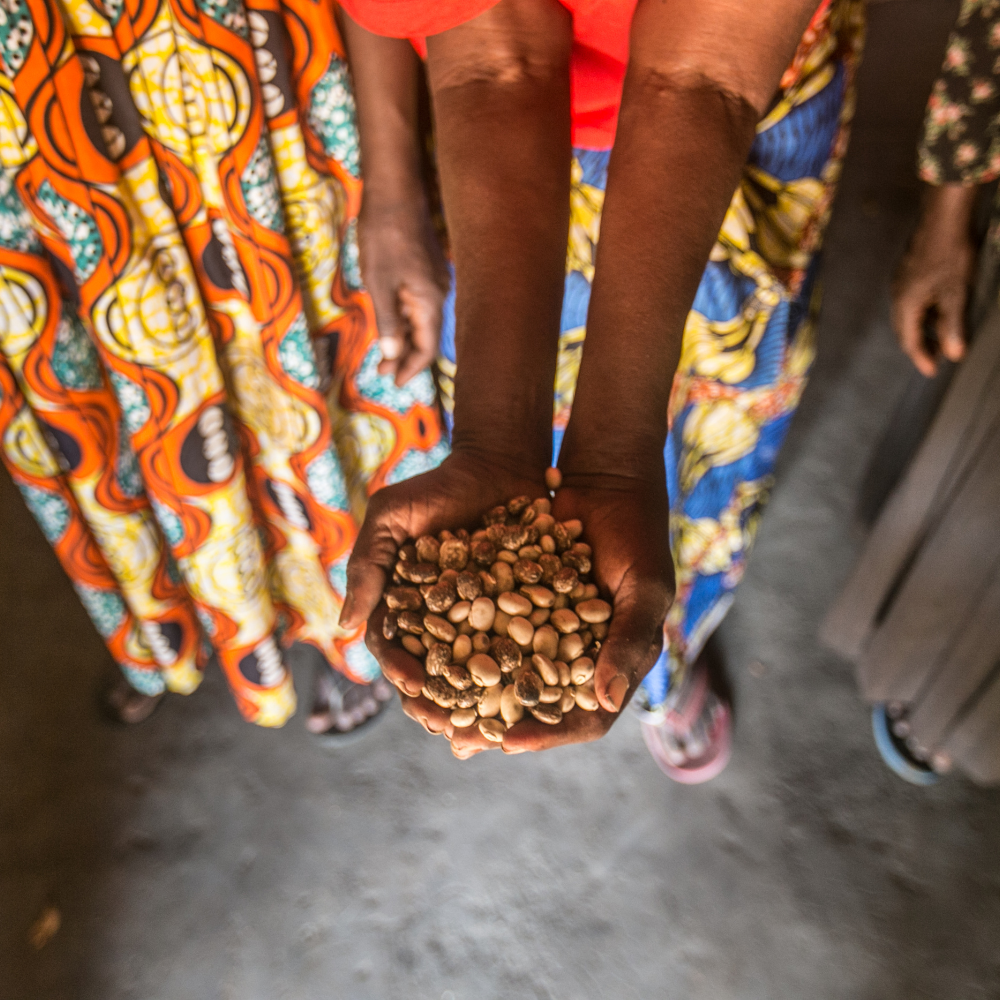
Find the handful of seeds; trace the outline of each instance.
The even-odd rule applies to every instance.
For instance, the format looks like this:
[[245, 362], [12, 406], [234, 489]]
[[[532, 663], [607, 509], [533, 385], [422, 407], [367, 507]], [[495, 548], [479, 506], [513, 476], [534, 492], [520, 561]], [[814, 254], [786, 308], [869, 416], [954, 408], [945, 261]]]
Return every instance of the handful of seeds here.
[[555, 522], [547, 497], [533, 501], [522, 495], [484, 514], [484, 528], [471, 535], [466, 530], [442, 531], [437, 537], [426, 535], [401, 547], [392, 585], [384, 595], [388, 610], [382, 627], [387, 640], [397, 639], [410, 653], [422, 660], [428, 677], [422, 694], [450, 712], [455, 728], [478, 727], [487, 740], [502, 742], [504, 732], [523, 718], [526, 711], [543, 723], [554, 725], [575, 708], [593, 712], [599, 707], [593, 680], [597, 654], [608, 632], [612, 609], [589, 580], [592, 551], [580, 538], [582, 527], [580, 521]]

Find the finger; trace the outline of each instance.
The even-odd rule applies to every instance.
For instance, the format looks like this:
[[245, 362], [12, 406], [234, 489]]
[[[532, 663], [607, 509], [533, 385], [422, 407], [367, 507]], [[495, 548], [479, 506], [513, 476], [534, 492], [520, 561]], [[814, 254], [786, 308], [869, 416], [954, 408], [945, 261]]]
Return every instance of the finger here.
[[395, 374], [399, 367], [401, 358], [405, 357], [407, 353], [407, 345], [405, 339], [397, 335], [380, 335], [378, 341], [379, 347], [382, 357], [377, 367], [378, 373], [382, 375]]
[[921, 374], [929, 378], [935, 374], [937, 366], [934, 358], [928, 350], [924, 340], [923, 321], [930, 303], [923, 297], [905, 291], [893, 300], [892, 321], [900, 346]]
[[963, 317], [965, 302], [965, 295], [948, 295], [939, 304], [939, 312], [936, 332], [942, 354], [950, 361], [956, 362], [961, 360], [965, 352], [965, 342]]
[[548, 749], [553, 747], [591, 741], [602, 738], [618, 716], [599, 709], [594, 712], [587, 712], [579, 708], [575, 708], [564, 716], [562, 722], [556, 725], [543, 724], [528, 715], [506, 732], [502, 746], [504, 752], [511, 754]]
[[426, 675], [421, 662], [402, 647], [384, 638], [382, 626], [387, 609], [381, 602], [369, 620], [366, 636], [366, 644], [379, 663], [386, 678], [405, 694], [414, 697], [419, 696], [426, 681]]
[[622, 581], [616, 595], [608, 635], [598, 656], [594, 678], [595, 693], [603, 708], [612, 713], [620, 712], [662, 651], [664, 621], [672, 599], [670, 588], [665, 584], [649, 580], [638, 581], [631, 572]]
[[404, 537], [395, 537], [392, 529], [382, 514], [383, 505], [377, 500], [377, 494], [369, 502], [368, 512], [360, 531], [347, 567], [347, 591], [339, 622], [342, 628], [349, 630], [357, 628], [370, 617], [380, 599], [390, 572], [395, 564], [398, 548]]
[[369, 289], [375, 314], [379, 346], [382, 356], [378, 368], [379, 374], [394, 374], [398, 366], [398, 360], [406, 351], [406, 333], [405, 324], [399, 312], [399, 307], [395, 286], [376, 276]]
[[404, 696], [401, 700], [403, 709], [405, 714], [419, 723], [431, 734], [449, 737], [455, 731], [450, 722], [450, 713], [423, 696], [413, 698]]
[[479, 729], [478, 724], [467, 727], [454, 729], [454, 734], [451, 738], [452, 749], [456, 756], [463, 759], [485, 750], [500, 749], [500, 745], [486, 739]]
[[395, 383], [400, 386], [431, 364], [437, 352], [442, 321], [442, 310], [443, 296], [437, 287], [429, 283], [412, 289], [406, 286], [399, 290], [399, 309], [409, 327], [410, 337], [406, 352], [401, 356]]

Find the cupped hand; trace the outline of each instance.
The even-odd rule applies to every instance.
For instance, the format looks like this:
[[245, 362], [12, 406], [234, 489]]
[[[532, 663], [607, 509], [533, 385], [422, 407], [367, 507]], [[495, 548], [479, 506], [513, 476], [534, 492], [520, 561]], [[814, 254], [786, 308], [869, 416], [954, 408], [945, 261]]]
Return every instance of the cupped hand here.
[[662, 646], [664, 620], [674, 597], [674, 570], [669, 544], [669, 507], [663, 478], [658, 484], [606, 476], [596, 481], [574, 476], [554, 494], [552, 514], [560, 521], [579, 519], [583, 525], [583, 539], [593, 548], [592, 580], [614, 608], [609, 632], [597, 659], [593, 686], [601, 707], [590, 713], [576, 706], [557, 726], [540, 723], [528, 714], [505, 733], [502, 746], [485, 740], [476, 727], [455, 730], [449, 725], [446, 713], [431, 703], [407, 706], [408, 714], [419, 718], [429, 730], [447, 734], [457, 757], [465, 758], [483, 750], [501, 748], [510, 754], [599, 739], [609, 730], [659, 656]]
[[[419, 695], [426, 679], [421, 662], [397, 645], [383, 639], [382, 624], [386, 608], [380, 601], [397, 559], [397, 552], [407, 539], [463, 527], [474, 530], [481, 526], [481, 517], [487, 510], [516, 496], [528, 495], [534, 498], [546, 496], [543, 468], [535, 476], [510, 472], [501, 464], [488, 459], [453, 452], [437, 469], [376, 492], [369, 500], [367, 512], [347, 568], [347, 592], [340, 622], [345, 628], [354, 629], [368, 618], [367, 645], [380, 664], [386, 677], [400, 689], [407, 713], [416, 718], [421, 711], [437, 720], [442, 711]], [[410, 704], [412, 699], [425, 704]], [[434, 731], [444, 731], [444, 724]]]
[[[965, 353], [964, 314], [975, 262], [975, 250], [969, 235], [969, 222], [976, 189], [956, 185], [948, 185], [928, 191], [917, 229], [896, 274], [892, 290], [892, 323], [901, 347], [924, 377], [935, 375], [939, 355], [957, 363]], [[935, 316], [934, 342], [929, 343], [923, 330], [928, 313]]]
[[373, 197], [363, 202], [359, 222], [359, 241], [362, 275], [373, 302], [383, 358], [378, 367], [379, 374], [393, 374], [397, 385], [402, 385], [429, 365], [436, 357], [442, 320], [442, 307], [449, 285], [449, 274], [425, 199], [421, 197], [408, 198], [402, 203], [389, 204]]

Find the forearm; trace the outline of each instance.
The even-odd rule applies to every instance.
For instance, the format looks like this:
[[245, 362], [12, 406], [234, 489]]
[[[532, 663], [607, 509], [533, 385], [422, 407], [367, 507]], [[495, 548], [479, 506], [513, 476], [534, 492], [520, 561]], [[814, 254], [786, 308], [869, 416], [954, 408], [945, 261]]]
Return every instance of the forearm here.
[[947, 183], [938, 185], [928, 185], [924, 192], [918, 236], [922, 233], [932, 234], [936, 241], [942, 241], [948, 244], [965, 243], [969, 241], [973, 213], [979, 188], [978, 184]]
[[754, 135], [755, 109], [708, 87], [664, 86], [656, 77], [627, 78], [617, 141], [611, 158], [596, 270], [587, 322], [587, 336], [571, 417], [559, 462], [567, 481], [575, 474], [608, 474], [662, 480], [662, 456], [670, 391], [679, 356], [686, 317]]
[[[530, 16], [555, 17], [555, 29], [530, 33], [526, 53], [506, 40], [499, 47], [516, 58], [492, 57], [488, 37], [476, 37], [475, 24], [429, 39], [428, 68], [436, 121], [438, 162], [444, 208], [456, 272], [456, 343], [458, 372], [452, 449], [482, 453], [509, 466], [543, 469], [550, 462], [553, 391], [568, 228], [570, 159], [569, 98], [569, 22], [562, 8], [531, 6]], [[544, 52], [529, 51], [535, 45], [543, 46]], [[497, 18], [511, 5], [501, 5]]]
[[366, 202], [390, 209], [411, 199], [424, 197], [420, 171], [417, 88], [419, 58], [408, 41], [374, 35], [363, 28], [342, 11], [343, 34], [351, 66], [357, 109]]

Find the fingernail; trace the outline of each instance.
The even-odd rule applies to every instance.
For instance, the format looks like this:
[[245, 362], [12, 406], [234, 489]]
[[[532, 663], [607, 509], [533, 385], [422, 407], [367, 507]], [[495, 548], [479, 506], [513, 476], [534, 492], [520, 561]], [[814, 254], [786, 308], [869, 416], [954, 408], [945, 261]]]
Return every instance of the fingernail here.
[[350, 628], [349, 622], [350, 622], [353, 610], [353, 600], [349, 594], [345, 599], [338, 621], [339, 626], [346, 629]]
[[525, 748], [512, 748], [508, 749], [506, 745], [501, 744], [501, 748], [505, 754], [512, 755], [516, 755], [522, 753], [527, 752]]
[[629, 681], [625, 676], [619, 674], [614, 677], [607, 687], [607, 692], [608, 698], [614, 706], [615, 713], [620, 710], [629, 687]]
[[402, 343], [398, 338], [388, 337], [380, 338], [379, 343], [380, 350], [383, 358], [387, 360], [394, 360], [400, 356], [402, 349]]

